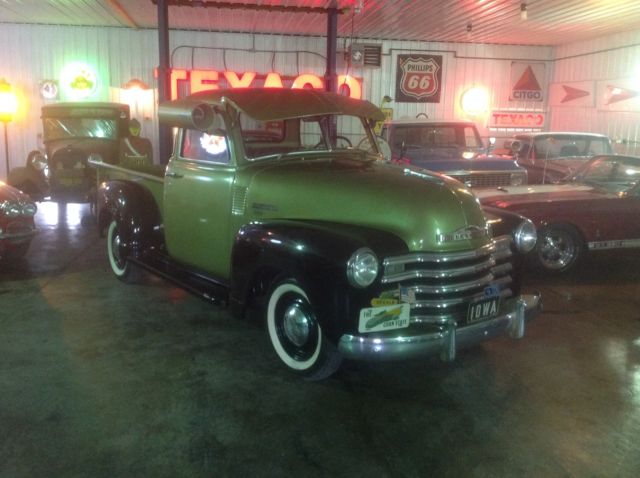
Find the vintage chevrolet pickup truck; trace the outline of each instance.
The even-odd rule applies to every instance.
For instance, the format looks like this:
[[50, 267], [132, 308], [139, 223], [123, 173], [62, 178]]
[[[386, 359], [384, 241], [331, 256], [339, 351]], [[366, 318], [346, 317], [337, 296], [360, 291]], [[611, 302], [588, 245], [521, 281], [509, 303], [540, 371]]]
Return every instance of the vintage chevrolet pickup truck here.
[[270, 342], [281, 362], [294, 372], [308, 379], [324, 379], [336, 370], [343, 359], [398, 359], [421, 354], [452, 360], [460, 347], [475, 345], [504, 332], [515, 338], [523, 337], [525, 321], [539, 313], [541, 302], [538, 294], [521, 295], [513, 265], [513, 251], [532, 249], [536, 236], [531, 223], [520, 216], [493, 217], [494, 229], [510, 233], [492, 236], [490, 222], [469, 188], [445, 176], [384, 162], [371, 126], [383, 115], [372, 103], [312, 90], [236, 89], [203, 92], [160, 105], [159, 120], [175, 128], [174, 150], [166, 169], [160, 165], [128, 169], [92, 158], [88, 161], [98, 169], [98, 227], [107, 233], [108, 257], [114, 274], [123, 281], [134, 280], [142, 267], [160, 274], [205, 297], [230, 306], [237, 314], [263, 314]]

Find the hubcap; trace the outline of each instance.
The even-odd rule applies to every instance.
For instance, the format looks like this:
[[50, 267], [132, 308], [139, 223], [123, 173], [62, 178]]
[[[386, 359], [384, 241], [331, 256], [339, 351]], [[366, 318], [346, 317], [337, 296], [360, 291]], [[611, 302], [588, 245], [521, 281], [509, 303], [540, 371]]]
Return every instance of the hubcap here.
[[562, 236], [547, 236], [544, 240], [544, 244], [541, 250], [541, 259], [548, 268], [555, 269], [560, 269], [568, 265], [572, 261], [575, 254], [575, 246], [572, 241]]
[[284, 314], [284, 331], [287, 338], [289, 340], [294, 344], [299, 347], [305, 344], [309, 338], [310, 330], [310, 319], [297, 302], [288, 307]]
[[123, 261], [122, 262], [121, 251], [121, 239], [118, 233], [116, 232], [115, 231], [112, 241], [112, 253], [115, 260], [117, 264], [121, 266]]

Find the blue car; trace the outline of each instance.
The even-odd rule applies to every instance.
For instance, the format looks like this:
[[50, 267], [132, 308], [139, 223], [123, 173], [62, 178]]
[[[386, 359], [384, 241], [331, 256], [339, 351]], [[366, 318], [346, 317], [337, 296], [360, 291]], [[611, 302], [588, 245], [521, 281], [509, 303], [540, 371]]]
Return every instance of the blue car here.
[[381, 133], [382, 137], [390, 144], [392, 162], [404, 163], [448, 175], [473, 188], [509, 186], [527, 184], [527, 170], [517, 164], [515, 160], [490, 155], [482, 140], [474, 123], [469, 121], [443, 121], [442, 120], [418, 119], [393, 120], [384, 124]]

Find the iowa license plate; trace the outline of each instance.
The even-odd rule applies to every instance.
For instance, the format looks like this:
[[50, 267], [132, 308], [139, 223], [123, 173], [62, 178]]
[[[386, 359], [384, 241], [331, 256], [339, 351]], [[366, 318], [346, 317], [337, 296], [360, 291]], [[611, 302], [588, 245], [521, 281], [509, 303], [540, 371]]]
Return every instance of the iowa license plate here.
[[497, 296], [482, 298], [481, 300], [471, 303], [468, 310], [467, 319], [467, 323], [479, 322], [493, 317], [497, 315], [499, 310], [499, 302], [500, 298]]

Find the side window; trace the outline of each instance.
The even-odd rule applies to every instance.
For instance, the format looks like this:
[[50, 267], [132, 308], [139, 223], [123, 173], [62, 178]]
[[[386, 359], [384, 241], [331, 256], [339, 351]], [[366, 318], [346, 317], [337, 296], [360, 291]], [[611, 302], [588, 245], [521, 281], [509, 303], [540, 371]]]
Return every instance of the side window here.
[[[197, 130], [189, 129], [183, 130], [180, 154], [182, 158], [191, 160], [211, 162], [225, 164], [229, 164], [229, 150], [226, 136], [218, 134], [211, 134]], [[215, 132], [220, 134], [220, 131]]]
[[468, 126], [464, 128], [465, 146], [469, 148], [478, 148], [482, 146], [475, 128]]

